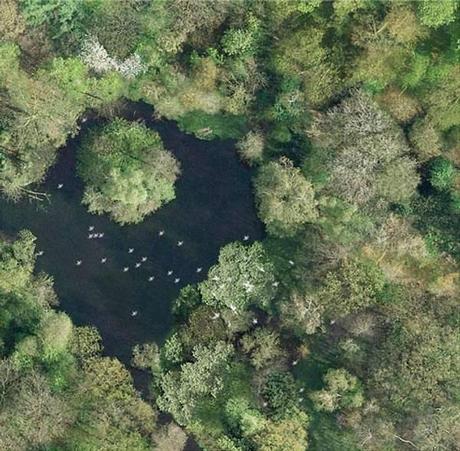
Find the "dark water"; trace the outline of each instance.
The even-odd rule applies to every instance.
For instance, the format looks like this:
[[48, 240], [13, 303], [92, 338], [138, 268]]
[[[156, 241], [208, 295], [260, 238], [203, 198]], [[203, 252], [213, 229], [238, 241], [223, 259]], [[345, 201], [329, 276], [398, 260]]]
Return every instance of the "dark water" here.
[[[181, 164], [182, 174], [176, 185], [176, 199], [137, 225], [118, 226], [107, 217], [88, 214], [81, 202], [83, 187], [75, 172], [76, 151], [81, 137], [89, 128], [97, 123], [98, 119], [89, 119], [82, 127], [80, 134], [62, 149], [57, 164], [52, 168], [44, 185], [38, 188], [50, 194], [50, 200], [41, 202], [25, 200], [15, 204], [0, 200], [0, 229], [10, 235], [24, 228], [30, 229], [37, 237], [37, 248], [44, 251], [43, 256], [37, 258], [37, 268], [53, 276], [61, 308], [68, 313], [77, 325], [96, 325], [102, 336], [106, 354], [116, 356], [125, 362], [129, 361], [133, 344], [154, 340], [162, 341], [171, 326], [170, 305], [182, 286], [202, 280], [210, 266], [216, 262], [219, 248], [246, 235], [252, 240], [261, 239], [262, 227], [256, 217], [251, 189], [250, 171], [239, 162], [232, 142], [226, 141], [205, 142], [180, 132], [174, 122], [152, 120], [152, 109], [144, 104], [127, 104], [120, 115], [130, 120], [144, 120], [147, 125], [159, 132], [167, 149], [172, 151]], [[103, 238], [88, 240], [89, 226], [94, 226], [96, 233], [105, 233]], [[149, 259], [137, 269], [133, 266], [144, 256]], [[166, 276], [168, 269], [175, 271], [171, 277]], [[139, 311], [136, 317], [130, 316], [133, 310]], [[158, 237], [159, 230], [165, 230], [164, 236]], [[149, 275], [155, 277], [154, 282], [148, 282]], [[108, 258], [104, 265], [100, 261], [102, 257]], [[176, 246], [178, 241], [185, 241], [181, 247]], [[201, 274], [196, 272], [197, 267], [203, 267]], [[76, 260], [82, 260], [81, 266], [76, 266]], [[130, 268], [126, 273], [121, 269], [126, 266]], [[134, 248], [134, 252], [129, 255], [128, 248]], [[180, 282], [175, 285], [174, 278], [180, 278]], [[62, 189], [56, 189], [59, 183], [63, 184]]]

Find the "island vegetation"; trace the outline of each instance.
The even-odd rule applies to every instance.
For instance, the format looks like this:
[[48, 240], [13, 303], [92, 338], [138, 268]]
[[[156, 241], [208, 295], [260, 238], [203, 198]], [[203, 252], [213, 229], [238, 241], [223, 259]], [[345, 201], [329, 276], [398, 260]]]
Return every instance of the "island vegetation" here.
[[[152, 104], [156, 117], [176, 121], [180, 129], [203, 140], [232, 139], [243, 163], [253, 167], [254, 204], [267, 232], [263, 241], [227, 243], [202, 282], [184, 287], [172, 307], [175, 323], [164, 343], [140, 343], [133, 350], [132, 366], [149, 374], [150, 394], [142, 400], [127, 368], [116, 359], [102, 355], [103, 344], [95, 328], [75, 325], [59, 308], [50, 275], [35, 273], [35, 238], [25, 230], [16, 237], [1, 236], [0, 257], [0, 450], [181, 450], [189, 434], [201, 449], [212, 451], [378, 451], [385, 450], [456, 451], [460, 442], [460, 334], [458, 321], [460, 288], [460, 3], [456, 0], [123, 0], [1, 0], [0, 5], [0, 190], [10, 199], [43, 197], [38, 188], [65, 142], [79, 132], [81, 121], [89, 111], [104, 119], [82, 137], [78, 171], [86, 187], [83, 201], [91, 212], [108, 214], [119, 223], [136, 223], [174, 199], [179, 166], [157, 135], [144, 125], [116, 118], [117, 105], [126, 99]], [[166, 423], [157, 421], [160, 412], [170, 414]]]

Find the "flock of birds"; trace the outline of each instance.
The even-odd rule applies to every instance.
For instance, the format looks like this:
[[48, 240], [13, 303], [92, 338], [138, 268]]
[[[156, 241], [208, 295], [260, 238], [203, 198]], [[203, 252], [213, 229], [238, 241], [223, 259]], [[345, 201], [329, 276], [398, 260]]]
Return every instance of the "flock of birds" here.
[[[91, 225], [88, 228], [88, 239], [93, 239], [104, 238], [104, 232], [98, 233], [94, 232], [95, 227]], [[134, 268], [138, 269], [148, 260], [148, 256], [142, 256], [139, 261], [135, 263]], [[75, 266], [80, 266], [83, 264], [83, 260], [79, 259], [75, 261]], [[182, 247], [184, 243], [183, 239], [176, 242], [177, 247]], [[101, 264], [105, 264], [107, 261], [107, 257], [103, 257], [99, 260]], [[122, 272], [128, 272], [130, 269], [129, 265], [122, 268]], [[169, 277], [174, 274], [174, 270], [167, 270], [167, 276]], [[158, 232], [158, 236], [160, 237], [164, 236], [165, 232], [163, 229]], [[196, 273], [201, 273], [203, 269], [202, 267], [196, 267]], [[243, 236], [243, 241], [248, 241], [251, 237], [248, 235]], [[133, 248], [128, 248], [128, 254], [133, 254], [135, 249]], [[151, 283], [155, 278], [152, 274], [147, 280]], [[179, 277], [174, 278], [174, 283], [177, 284], [181, 281]], [[36, 255], [43, 255], [43, 251], [41, 251]]]

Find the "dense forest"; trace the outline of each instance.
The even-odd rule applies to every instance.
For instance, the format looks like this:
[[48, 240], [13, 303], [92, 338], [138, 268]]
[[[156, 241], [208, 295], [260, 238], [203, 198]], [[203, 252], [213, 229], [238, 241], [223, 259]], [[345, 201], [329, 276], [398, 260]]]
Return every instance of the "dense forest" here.
[[[460, 333], [459, 328], [460, 258], [460, 2], [453, 0], [0, 0], [0, 190], [11, 202], [26, 197], [37, 203], [47, 194], [37, 189], [57, 159], [59, 149], [78, 132], [89, 111], [105, 120], [82, 140], [77, 170], [86, 187], [82, 201], [93, 214], [106, 214], [120, 224], [135, 224], [173, 200], [181, 165], [163, 145], [160, 136], [140, 123], [117, 118], [117, 107], [127, 99], [153, 105], [156, 118], [174, 120], [184, 132], [205, 140], [232, 140], [243, 164], [252, 167], [254, 203], [267, 232], [263, 241], [232, 242], [221, 249], [218, 260], [201, 283], [185, 286], [172, 306], [174, 326], [163, 343], [139, 343], [133, 350], [131, 369], [103, 352], [103, 343], [95, 327], [74, 325], [68, 315], [60, 311], [51, 276], [37, 272], [35, 237], [26, 229], [16, 237], [1, 235], [0, 252], [0, 450], [174, 451], [183, 449], [189, 436], [200, 449], [211, 451], [251, 451], [458, 450], [460, 441]], [[132, 383], [132, 367], [149, 374], [149, 393], [141, 396]]]

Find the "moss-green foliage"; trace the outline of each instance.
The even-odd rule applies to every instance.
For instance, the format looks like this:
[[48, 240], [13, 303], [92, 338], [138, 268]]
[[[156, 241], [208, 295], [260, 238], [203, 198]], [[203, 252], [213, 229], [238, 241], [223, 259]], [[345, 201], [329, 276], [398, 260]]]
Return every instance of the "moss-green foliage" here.
[[252, 305], [257, 305], [263, 308], [267, 309], [276, 292], [273, 267], [261, 243], [256, 242], [248, 247], [236, 242], [225, 246], [220, 252], [218, 264], [210, 269], [207, 280], [198, 285], [204, 302], [210, 305], [229, 308], [236, 311], [241, 312]]
[[313, 222], [317, 217], [316, 203], [314, 197], [314, 191], [310, 182], [304, 178], [299, 168], [295, 168], [289, 160], [282, 160], [278, 163], [272, 162], [261, 168], [255, 180], [255, 192], [259, 210], [259, 215], [266, 225], [269, 232], [279, 236], [287, 236], [295, 234], [306, 223]]
[[444, 191], [449, 190], [452, 186], [454, 180], [455, 172], [455, 168], [453, 164], [448, 160], [442, 157], [439, 157], [432, 161], [430, 165], [429, 176], [429, 180], [432, 186], [436, 189], [440, 191]]
[[160, 136], [141, 124], [128, 122], [120, 119], [116, 119], [101, 129], [93, 130], [83, 143], [79, 156], [78, 172], [86, 185], [83, 202], [88, 205], [89, 211], [100, 214], [106, 212], [110, 214], [114, 220], [123, 224], [140, 222], [146, 215], [155, 211], [165, 203], [175, 199], [174, 184], [179, 172], [179, 164], [170, 153], [164, 150]]
[[418, 5], [418, 13], [420, 20], [423, 24], [433, 28], [437, 28], [452, 22], [456, 19], [456, 12], [458, 8], [458, 3], [454, 0], [441, 0], [438, 2], [432, 2], [428, 0], [421, 0]]
[[330, 369], [324, 377], [325, 387], [322, 391], [311, 392], [310, 396], [314, 403], [316, 409], [331, 412], [338, 409], [349, 408], [356, 408], [361, 406], [364, 401], [361, 385], [357, 378], [344, 369], [338, 369], [334, 370]]

